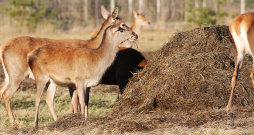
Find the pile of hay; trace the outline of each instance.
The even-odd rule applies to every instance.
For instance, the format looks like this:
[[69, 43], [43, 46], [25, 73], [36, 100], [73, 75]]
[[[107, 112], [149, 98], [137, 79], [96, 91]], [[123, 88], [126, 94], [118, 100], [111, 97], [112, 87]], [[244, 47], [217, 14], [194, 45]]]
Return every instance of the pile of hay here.
[[47, 129], [74, 132], [72, 131], [98, 133], [98, 134], [107, 133], [143, 132], [144, 133], [156, 130], [160, 130], [165, 131], [166, 128], [171, 128], [179, 126], [186, 127], [196, 127], [202, 125], [215, 128], [230, 129], [240, 128], [245, 133], [253, 128], [253, 114], [254, 92], [249, 76], [251, 69], [252, 59], [246, 55], [245, 61], [237, 83], [232, 103], [234, 108], [227, 112], [222, 108], [226, 107], [229, 97], [231, 85], [231, 80], [234, 67], [233, 57], [234, 53], [233, 46], [229, 33], [228, 26], [215, 25], [210, 27], [201, 28], [197, 28], [190, 31], [186, 31], [177, 33], [165, 44], [163, 48], [152, 54], [152, 59], [149, 59], [148, 65], [142, 71], [137, 73], [130, 81], [122, 96], [113, 106], [111, 113], [106, 117], [97, 119], [91, 118], [85, 120], [84, 116], [79, 114], [72, 114], [65, 116], [47, 127]]
[[[233, 46], [228, 27], [224, 25], [216, 25], [214, 26], [194, 29], [190, 31], [186, 31], [177, 33], [158, 51], [153, 55], [153, 59], [149, 60], [147, 67], [133, 77], [130, 81], [119, 101], [115, 103], [112, 113], [113, 116], [124, 117], [122, 116], [143, 113], [155, 110], [169, 110], [172, 112], [181, 110], [180, 111], [194, 112], [200, 110], [218, 108], [218, 109], [226, 107], [229, 98], [231, 86], [231, 82], [234, 66], [234, 53]], [[232, 106], [253, 106], [254, 100], [254, 91], [249, 76], [252, 62], [250, 57], [246, 56], [244, 64], [239, 76], [233, 99]]]

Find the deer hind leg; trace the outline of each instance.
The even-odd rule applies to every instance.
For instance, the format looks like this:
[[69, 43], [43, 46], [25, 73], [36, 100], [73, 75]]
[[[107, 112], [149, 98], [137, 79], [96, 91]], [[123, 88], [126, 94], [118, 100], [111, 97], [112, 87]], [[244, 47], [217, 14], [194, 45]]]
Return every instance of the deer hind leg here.
[[19, 78], [15, 78], [11, 77], [10, 78], [9, 82], [6, 81], [4, 85], [1, 90], [1, 92], [4, 91], [2, 95], [3, 101], [4, 99], [5, 108], [8, 114], [10, 121], [11, 125], [14, 126], [15, 126], [15, 121], [11, 107], [11, 99], [14, 94], [17, 90], [22, 81], [24, 80], [26, 75], [24, 74], [22, 75], [20, 75]]
[[41, 98], [42, 95], [44, 90], [46, 87], [48, 81], [37, 81], [36, 79], [37, 89], [36, 97], [35, 108], [36, 108], [35, 115], [34, 128], [38, 128], [38, 120], [39, 106]]
[[253, 86], [254, 88], [254, 80], [253, 76], [254, 68], [254, 56], [253, 58], [254, 52], [254, 38], [253, 40], [254, 32], [254, 27], [252, 24], [249, 28], [247, 40], [248, 40], [249, 46], [251, 50], [251, 55], [253, 60], [251, 61], [253, 61], [252, 65], [253, 63], [252, 70], [250, 76]]
[[54, 83], [50, 83], [48, 87], [48, 89], [46, 95], [46, 102], [50, 110], [51, 114], [52, 114], [55, 121], [58, 119], [58, 118], [54, 109], [54, 102], [53, 101], [56, 90], [56, 86], [57, 87]]
[[[233, 74], [231, 85], [231, 91], [230, 96], [227, 107], [228, 109], [232, 107], [231, 106], [233, 96], [233, 92], [237, 81], [238, 75], [242, 66], [244, 56], [243, 54], [238, 52], [239, 53], [235, 54], [235, 68]], [[238, 54], [240, 55], [237, 55]]]

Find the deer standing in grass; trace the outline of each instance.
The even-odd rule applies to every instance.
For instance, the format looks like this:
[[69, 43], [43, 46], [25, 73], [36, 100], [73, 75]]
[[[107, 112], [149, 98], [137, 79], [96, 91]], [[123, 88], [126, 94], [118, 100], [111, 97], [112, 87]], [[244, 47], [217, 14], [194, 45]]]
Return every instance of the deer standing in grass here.
[[[18, 88], [20, 84], [28, 75], [32, 75], [31, 71], [27, 62], [27, 54], [32, 51], [38, 48], [47, 44], [59, 46], [72, 47], [80, 47], [97, 48], [99, 43], [101, 43], [103, 38], [104, 30], [113, 22], [117, 21], [118, 11], [118, 7], [112, 12], [112, 16], [103, 6], [101, 12], [103, 16], [107, 16], [107, 18], [103, 24], [100, 31], [97, 36], [98, 37], [88, 40], [68, 39], [60, 40], [56, 40], [52, 39], [42, 38], [26, 37], [28, 36], [14, 38], [1, 45], [0, 50], [0, 57], [1, 61], [5, 74], [5, 79], [1, 87], [0, 96], [0, 100], [3, 98], [5, 105], [10, 121], [11, 125], [15, 126], [15, 120], [11, 108], [11, 98]], [[46, 101], [55, 120], [59, 119], [55, 113], [53, 106], [54, 91], [49, 91], [52, 93], [47, 93], [47, 95], [52, 95], [47, 97]]]
[[[100, 84], [113, 85], [118, 85], [120, 92], [120, 94], [122, 94], [127, 84], [128, 84], [129, 78], [133, 77], [133, 73], [134, 73], [138, 70], [140, 70], [144, 68], [147, 64], [147, 60], [145, 58], [141, 53], [134, 49], [130, 48], [123, 48], [121, 47], [112, 65], [108, 68], [103, 76], [101, 81]], [[71, 94], [72, 103], [71, 103], [69, 111], [72, 112], [77, 112], [78, 106], [78, 97], [76, 92], [75, 89], [71, 88], [69, 88], [70, 96]], [[90, 87], [89, 88], [88, 86], [87, 91], [90, 91]], [[89, 95], [85, 96], [89, 98]]]
[[[141, 30], [141, 26], [145, 25], [149, 25], [150, 23], [145, 17], [145, 13], [148, 11], [141, 12], [143, 13], [137, 13], [134, 9], [133, 11], [134, 19], [131, 27], [130, 28], [138, 35], [139, 35]], [[99, 30], [94, 31], [91, 35], [91, 38], [93, 38], [98, 34]], [[107, 19], [104, 17], [103, 15], [104, 19]]]
[[[128, 83], [128, 79], [134, 76], [131, 74], [137, 70], [142, 69], [147, 65], [147, 60], [143, 57], [141, 53], [134, 49], [128, 47], [131, 47], [132, 47], [133, 44], [128, 41], [125, 42], [121, 44], [129, 48], [128, 49], [124, 48], [120, 48], [120, 50], [117, 55], [115, 62], [111, 65], [103, 76], [102, 79], [101, 84], [112, 85], [118, 85], [120, 90], [121, 95], [122, 94], [124, 89]], [[131, 27], [130, 27], [135, 33], [139, 35], [140, 31], [142, 25], [149, 25], [150, 23], [144, 16], [147, 11], [141, 13], [137, 13], [134, 9], [133, 11], [134, 19]], [[74, 88], [69, 88], [70, 96], [71, 94], [72, 103], [71, 103], [69, 111], [72, 112], [77, 112], [78, 106], [78, 97], [76, 92]], [[98, 29], [91, 34], [91, 38], [95, 37], [99, 31]], [[86, 91], [90, 91], [90, 87], [88, 87]], [[89, 94], [88, 97], [89, 99]]]
[[[230, 32], [233, 39], [234, 51], [235, 51], [234, 56], [235, 69], [234, 70], [232, 79], [231, 92], [227, 107], [228, 109], [229, 107], [230, 109], [232, 100], [234, 88], [235, 87], [238, 76], [239, 73], [242, 66], [243, 61], [245, 54], [250, 54], [252, 57], [253, 60], [254, 50], [254, 38], [253, 40], [254, 34], [254, 13], [246, 13], [238, 16], [232, 21], [229, 27]], [[252, 81], [253, 87], [254, 85], [253, 73], [254, 71], [254, 65], [253, 65], [250, 77]]]
[[[93, 87], [99, 84], [102, 77], [106, 70], [113, 62], [119, 49], [119, 44], [127, 40], [136, 40], [137, 36], [132, 30], [128, 29], [123, 29], [119, 26], [123, 23], [119, 22], [108, 27], [105, 31], [104, 37], [101, 43], [97, 43], [100, 45], [97, 49], [77, 48], [72, 48], [56, 46], [52, 46], [50, 45], [41, 47], [33, 51], [28, 54], [28, 60], [29, 66], [34, 76], [37, 88], [36, 101], [36, 110], [34, 127], [37, 128], [38, 124], [38, 114], [40, 99], [42, 94], [48, 83], [51, 83], [48, 85], [56, 85], [64, 87], [71, 87], [76, 86], [78, 95], [81, 106], [81, 113], [84, 114], [86, 119], [88, 116], [88, 108], [87, 104], [88, 100], [85, 98], [85, 92], [88, 96], [90, 91], [86, 92], [86, 87]], [[52, 89], [48, 89], [49, 92]]]

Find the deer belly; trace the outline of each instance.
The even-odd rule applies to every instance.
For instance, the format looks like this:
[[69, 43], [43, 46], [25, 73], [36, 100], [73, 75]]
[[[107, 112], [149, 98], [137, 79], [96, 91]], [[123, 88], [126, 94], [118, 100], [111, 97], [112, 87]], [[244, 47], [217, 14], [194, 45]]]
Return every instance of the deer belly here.
[[64, 87], [76, 87], [76, 85], [72, 82], [70, 78], [61, 78], [54, 76], [50, 76], [50, 81], [54, 83], [59, 86]]

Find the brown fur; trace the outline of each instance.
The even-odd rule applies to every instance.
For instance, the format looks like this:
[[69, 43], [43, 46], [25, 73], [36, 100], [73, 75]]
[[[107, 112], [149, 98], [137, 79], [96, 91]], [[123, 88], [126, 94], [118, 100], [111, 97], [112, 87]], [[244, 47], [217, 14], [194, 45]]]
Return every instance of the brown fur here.
[[141, 61], [138, 65], [138, 67], [145, 67], [147, 64], [147, 60], [145, 59]]
[[142, 25], [148, 25], [151, 23], [144, 17], [146, 16], [144, 16], [147, 11], [141, 12], [143, 13], [137, 13], [134, 9], [133, 11], [134, 19], [131, 27], [130, 27], [135, 33], [139, 35], [140, 34], [140, 30]]
[[[140, 31], [142, 25], [148, 25], [151, 23], [148, 21], [147, 20], [144, 15], [145, 15], [146, 11], [145, 11], [141, 13], [137, 13], [134, 9], [133, 11], [134, 19], [131, 27], [130, 27], [135, 33], [139, 35]], [[99, 30], [95, 30], [91, 35], [90, 37], [93, 38], [98, 34]], [[120, 18], [119, 20], [121, 20]]]
[[[232, 79], [231, 90], [231, 92], [227, 107], [228, 108], [232, 107], [231, 106], [234, 88], [235, 87], [238, 76], [239, 73], [243, 62], [244, 55], [247, 53], [249, 53], [252, 57], [253, 59], [254, 51], [254, 38], [253, 40], [254, 34], [254, 13], [246, 13], [238, 16], [232, 21], [229, 27], [230, 32], [233, 40], [234, 50], [234, 57], [235, 67]], [[254, 81], [253, 77], [254, 67], [253, 65], [252, 70], [250, 76], [254, 88]]]
[[[38, 114], [40, 99], [44, 89], [49, 81], [51, 85], [56, 85], [64, 87], [71, 87], [76, 86], [81, 106], [81, 113], [85, 115], [86, 119], [88, 116], [88, 107], [87, 100], [84, 96], [87, 87], [92, 87], [98, 85], [100, 80], [108, 67], [113, 63], [116, 54], [119, 50], [120, 43], [131, 38], [136, 41], [137, 35], [131, 30], [127, 26], [125, 30], [119, 29], [122, 23], [118, 22], [105, 30], [104, 39], [97, 45], [100, 46], [96, 49], [78, 48], [72, 48], [57, 46], [50, 46], [52, 45], [43, 46], [33, 51], [28, 54], [28, 62], [32, 71], [34, 75], [37, 87], [36, 104], [36, 111], [34, 127], [37, 128], [38, 124]], [[52, 91], [50, 88], [48, 91]], [[52, 90], [55, 91], [55, 89]]]

